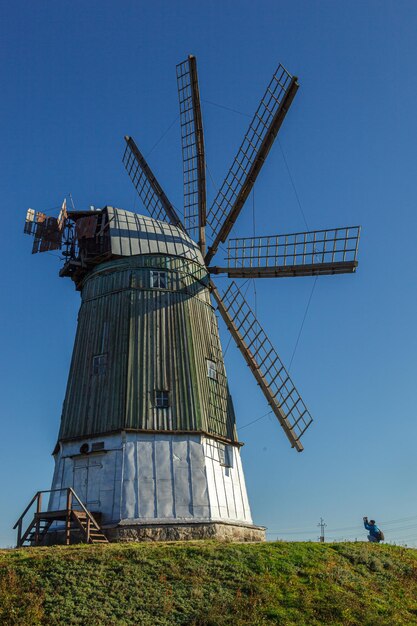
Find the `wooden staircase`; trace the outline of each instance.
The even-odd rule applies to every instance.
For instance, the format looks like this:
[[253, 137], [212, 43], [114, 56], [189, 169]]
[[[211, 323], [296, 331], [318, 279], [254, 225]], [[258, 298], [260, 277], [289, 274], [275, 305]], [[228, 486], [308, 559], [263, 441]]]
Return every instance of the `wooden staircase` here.
[[[95, 544], [109, 543], [107, 539], [93, 514], [86, 508], [72, 488], [66, 488], [58, 490], [41, 491], [37, 492], [13, 527], [18, 532], [17, 547], [39, 546], [43, 545], [47, 534], [53, 522], [64, 522], [63, 527], [58, 530], [65, 534], [65, 544], [70, 545], [73, 533], [81, 534], [86, 543]], [[42, 496], [46, 493], [59, 492], [66, 491], [66, 509], [42, 511]], [[23, 520], [35, 505], [35, 511], [31, 520], [25, 531], [23, 533]]]
[[109, 543], [106, 537], [101, 530], [97, 523], [93, 524], [94, 517], [91, 514], [91, 518], [83, 511], [79, 511], [73, 510], [73, 516], [78, 526], [83, 533], [87, 543], [95, 544], [100, 543]]

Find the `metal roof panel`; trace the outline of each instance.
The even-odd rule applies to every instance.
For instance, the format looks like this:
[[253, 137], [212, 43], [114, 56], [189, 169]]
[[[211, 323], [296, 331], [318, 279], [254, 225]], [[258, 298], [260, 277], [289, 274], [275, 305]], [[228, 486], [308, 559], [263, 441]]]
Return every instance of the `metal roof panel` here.
[[118, 256], [130, 256], [140, 254], [174, 254], [204, 264], [201, 253], [196, 243], [183, 231], [179, 227], [125, 210], [112, 207], [107, 207], [111, 245], [111, 252]]

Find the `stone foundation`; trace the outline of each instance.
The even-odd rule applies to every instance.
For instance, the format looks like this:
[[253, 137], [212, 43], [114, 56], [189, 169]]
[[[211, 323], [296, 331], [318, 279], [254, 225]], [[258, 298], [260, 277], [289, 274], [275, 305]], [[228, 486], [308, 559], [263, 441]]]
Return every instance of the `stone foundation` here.
[[143, 524], [122, 524], [112, 528], [103, 529], [110, 542], [121, 542], [162, 541], [175, 541], [204, 540], [211, 539], [228, 542], [258, 542], [265, 541], [265, 527], [235, 523], [213, 522], [190, 522], [186, 523], [165, 524], [161, 523]]

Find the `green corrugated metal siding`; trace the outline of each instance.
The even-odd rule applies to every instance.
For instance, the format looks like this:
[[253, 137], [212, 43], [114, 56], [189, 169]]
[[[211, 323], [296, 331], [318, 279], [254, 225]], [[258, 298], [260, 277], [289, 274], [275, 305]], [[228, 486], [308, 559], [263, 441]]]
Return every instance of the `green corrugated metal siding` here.
[[[75, 344], [61, 424], [60, 439], [93, 435], [122, 429], [190, 431], [203, 431], [233, 440], [236, 436], [233, 409], [228, 391], [216, 320], [207, 286], [208, 280], [205, 268], [188, 260], [161, 255], [157, 256], [136, 256], [102, 264], [89, 274], [84, 283]], [[152, 269], [166, 269], [168, 280], [167, 289], [150, 288], [150, 273]], [[157, 409], [154, 405], [154, 390], [168, 390], [170, 394], [170, 409]], [[105, 374], [93, 373], [93, 356], [107, 354], [107, 364]], [[207, 358], [216, 361], [218, 371], [217, 380], [207, 377]]]

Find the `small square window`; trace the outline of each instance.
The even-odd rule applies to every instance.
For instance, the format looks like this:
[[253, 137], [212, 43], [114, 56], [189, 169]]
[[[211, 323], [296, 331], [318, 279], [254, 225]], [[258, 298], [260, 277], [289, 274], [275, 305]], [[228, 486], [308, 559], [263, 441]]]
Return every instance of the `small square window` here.
[[96, 375], [103, 375], [106, 373], [107, 367], [107, 354], [99, 354], [101, 355], [97, 355], [93, 356], [93, 374]]
[[94, 453], [94, 451], [99, 451], [104, 450], [104, 442], [96, 442], [92, 443], [91, 449]]
[[207, 359], [207, 373], [208, 377], [214, 380], [217, 380], [217, 367], [215, 362], [211, 360]]
[[156, 390], [155, 393], [155, 407], [158, 408], [167, 408], [170, 406], [169, 399], [169, 391], [165, 390]]
[[150, 286], [153, 288], [166, 289], [167, 287], [167, 273], [163, 271], [158, 271], [152, 270], [150, 274]]

